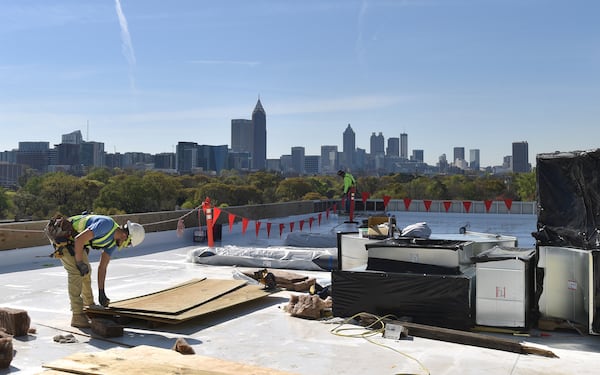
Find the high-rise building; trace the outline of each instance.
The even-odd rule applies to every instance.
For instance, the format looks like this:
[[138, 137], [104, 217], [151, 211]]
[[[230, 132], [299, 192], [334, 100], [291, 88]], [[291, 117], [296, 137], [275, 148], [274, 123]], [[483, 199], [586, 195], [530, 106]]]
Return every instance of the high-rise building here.
[[244, 119], [231, 119], [231, 151], [235, 153], [240, 153], [247, 152], [252, 153], [253, 151], [254, 140], [253, 131], [253, 124], [252, 120]]
[[303, 147], [297, 146], [299, 147], [292, 147], [291, 150], [292, 164], [292, 168], [296, 173], [301, 174], [301, 175], [305, 173], [305, 148]]
[[458, 163], [456, 162], [464, 161], [465, 159], [465, 151], [464, 147], [454, 147], [453, 152], [453, 163], [456, 164]]
[[408, 160], [408, 135], [405, 133], [401, 133], [400, 136], [400, 157], [403, 159]]
[[304, 168], [305, 174], [312, 175], [316, 175], [321, 173], [321, 157], [318, 155], [306, 155], [305, 157], [305, 161]]
[[515, 173], [523, 173], [530, 172], [530, 165], [528, 159], [528, 144], [525, 140], [520, 142], [512, 142], [512, 171]]
[[105, 164], [105, 160], [104, 143], [100, 142], [82, 142], [80, 146], [81, 160], [81, 165], [88, 167], [100, 167]]
[[377, 136], [374, 131], [370, 138], [370, 154], [373, 156], [379, 155], [383, 155], [385, 152], [385, 141], [383, 135], [381, 131]]
[[335, 172], [339, 169], [338, 152], [338, 145], [321, 145], [321, 168], [322, 172], [326, 174]]
[[424, 150], [420, 149], [414, 149], [412, 152], [412, 160], [416, 162], [421, 162], [421, 164], [424, 160]]
[[395, 137], [389, 137], [388, 140], [386, 152], [386, 156], [391, 157], [398, 157], [400, 152], [400, 148], [399, 143], [400, 139]]
[[179, 174], [185, 174], [192, 173], [198, 166], [198, 156], [197, 143], [193, 142], [178, 142], [176, 149], [176, 168]]
[[469, 167], [471, 170], [478, 171], [480, 170], [480, 150], [478, 149], [470, 149], [469, 152], [470, 157], [469, 158]]
[[355, 133], [349, 123], [346, 129], [343, 134], [343, 151], [342, 149], [343, 157], [343, 165], [340, 167], [344, 167], [344, 169], [351, 169], [354, 167], [355, 161], [356, 144]]
[[49, 142], [20, 142], [16, 156], [16, 160], [18, 164], [26, 165], [33, 169], [37, 170], [44, 173], [47, 172], [50, 159], [50, 153]]
[[266, 117], [265, 111], [261, 103], [260, 98], [258, 100], [252, 114], [253, 134], [253, 144], [252, 165], [252, 169], [257, 170], [266, 169], [267, 149]]
[[80, 130], [78, 130], [67, 134], [63, 134], [61, 138], [63, 144], [80, 144], [83, 142], [83, 138]]

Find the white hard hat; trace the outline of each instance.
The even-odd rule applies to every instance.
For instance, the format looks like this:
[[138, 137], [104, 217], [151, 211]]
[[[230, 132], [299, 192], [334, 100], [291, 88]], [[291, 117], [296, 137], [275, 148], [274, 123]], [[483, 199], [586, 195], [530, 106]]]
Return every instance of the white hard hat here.
[[145, 231], [142, 225], [132, 222], [128, 220], [126, 226], [127, 229], [129, 234], [130, 242], [132, 247], [139, 245], [144, 240], [145, 236]]

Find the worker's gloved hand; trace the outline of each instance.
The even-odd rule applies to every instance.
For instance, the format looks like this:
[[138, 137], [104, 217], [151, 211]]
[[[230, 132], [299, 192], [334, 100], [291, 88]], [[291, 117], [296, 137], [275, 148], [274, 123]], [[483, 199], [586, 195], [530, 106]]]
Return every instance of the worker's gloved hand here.
[[104, 289], [99, 289], [99, 301], [102, 306], [107, 307], [109, 306], [110, 301], [107, 297], [105, 293]]
[[79, 261], [75, 263], [82, 277], [83, 276], [84, 276], [90, 272], [90, 270], [88, 266], [85, 262], [81, 261]]

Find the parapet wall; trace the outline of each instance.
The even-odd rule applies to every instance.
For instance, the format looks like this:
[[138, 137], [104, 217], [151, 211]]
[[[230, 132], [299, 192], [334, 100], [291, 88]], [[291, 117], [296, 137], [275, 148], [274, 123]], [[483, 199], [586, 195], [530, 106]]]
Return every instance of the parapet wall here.
[[[259, 219], [291, 216], [324, 211], [333, 205], [336, 201], [298, 201], [294, 202], [241, 206], [221, 208], [222, 210], [235, 215], [241, 219], [243, 217], [255, 220]], [[43, 231], [48, 220], [19, 222], [0, 224], [0, 251], [46, 245], [49, 241]], [[147, 232], [155, 232], [171, 230], [176, 230], [179, 219], [183, 217], [185, 228], [199, 226], [197, 210], [177, 210], [175, 211], [167, 211], [122, 215], [114, 215], [113, 217], [119, 224], [123, 224], [130, 220], [144, 225]], [[218, 219], [218, 223], [224, 224], [228, 222], [228, 215], [221, 215]], [[201, 220], [205, 220], [203, 214]]]

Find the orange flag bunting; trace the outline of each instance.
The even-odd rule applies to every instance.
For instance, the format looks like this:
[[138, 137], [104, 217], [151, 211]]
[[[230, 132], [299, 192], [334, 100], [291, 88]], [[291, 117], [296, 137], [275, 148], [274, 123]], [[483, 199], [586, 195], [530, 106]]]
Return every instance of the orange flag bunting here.
[[387, 195], [383, 197], [384, 209], [387, 209], [387, 204], [388, 206], [390, 199], [391, 201], [391, 196], [387, 196]]
[[404, 198], [403, 200], [404, 202], [405, 210], [408, 211], [411, 203], [412, 201], [412, 199], [408, 198]]
[[261, 223], [260, 221], [256, 221], [255, 226], [255, 230], [257, 238], [258, 237], [260, 228], [261, 227]]
[[370, 196], [370, 193], [368, 192], [362, 192], [361, 196], [363, 204], [364, 205]]
[[280, 238], [282, 235], [282, 233], [284, 229], [285, 225], [282, 223], [279, 224]]
[[508, 210], [510, 211], [512, 206], [512, 199], [504, 199], [505, 204]]
[[235, 219], [235, 215], [231, 213], [228, 213], [229, 229], [230, 233], [232, 230], [232, 229]]
[[431, 207], [432, 201], [430, 200], [425, 200], [423, 201], [426, 211], [429, 212]]
[[300, 220], [299, 223], [299, 227], [301, 232], [303, 230], [304, 222], [304, 220]]
[[312, 232], [312, 226], [314, 219], [315, 218], [311, 217], [309, 219], [309, 228]]
[[445, 209], [445, 210], [447, 213], [450, 208], [452, 204], [452, 202], [450, 201], [445, 201], [443, 202]]
[[472, 202], [468, 201], [463, 201], [463, 205], [465, 209], [466, 212], [469, 213], [471, 206]]
[[217, 207], [214, 207], [213, 210], [213, 223], [217, 223], [217, 220], [221, 212], [221, 209]]
[[486, 212], [489, 212], [492, 204], [492, 200], [485, 200], [484, 202], [486, 210]]
[[242, 234], [245, 234], [249, 223], [249, 219], [247, 218], [242, 218]]
[[267, 235], [269, 239], [270, 235], [270, 234], [272, 223], [268, 222], [266, 225], [267, 231]]
[[295, 224], [294, 222], [290, 222], [289, 224], [290, 228], [290, 232], [293, 232], [294, 224]]

